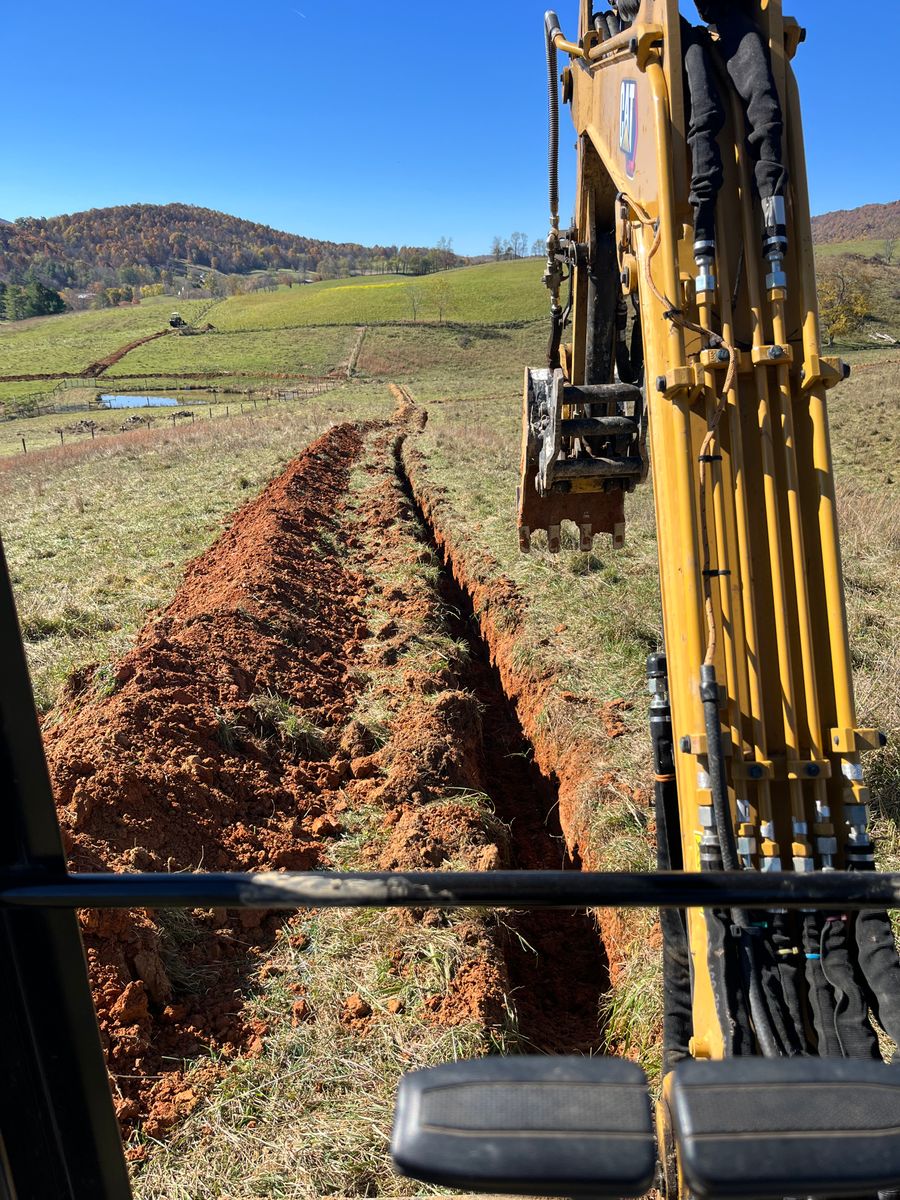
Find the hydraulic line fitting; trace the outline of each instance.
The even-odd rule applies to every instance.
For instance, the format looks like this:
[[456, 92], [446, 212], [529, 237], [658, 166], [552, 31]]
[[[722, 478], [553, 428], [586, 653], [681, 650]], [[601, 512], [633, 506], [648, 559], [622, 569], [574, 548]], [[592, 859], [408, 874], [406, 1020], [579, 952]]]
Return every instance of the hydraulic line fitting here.
[[766, 278], [766, 287], [769, 292], [787, 287], [787, 277], [784, 269], [783, 262], [787, 249], [786, 202], [783, 196], [773, 196], [762, 199], [764, 231], [763, 238], [763, 255], [770, 263], [770, 272]]
[[848, 868], [865, 870], [874, 868], [874, 848], [868, 833], [868, 813], [866, 804], [854, 803], [845, 803], [843, 807], [844, 819], [848, 832], [846, 853]]
[[697, 272], [694, 282], [695, 291], [698, 296], [702, 294], [715, 292], [717, 284], [714, 271], [715, 253], [715, 243], [711, 240], [699, 240], [694, 243], [693, 251]]
[[721, 871], [723, 866], [714, 810], [710, 804], [698, 807], [698, 814], [701, 831], [699, 847], [700, 870], [705, 871]]
[[755, 835], [755, 829], [750, 819], [750, 806], [748, 801], [740, 798], [736, 798], [737, 819], [738, 824], [737, 850], [743, 869], [753, 869], [753, 856], [757, 850], [757, 839]]

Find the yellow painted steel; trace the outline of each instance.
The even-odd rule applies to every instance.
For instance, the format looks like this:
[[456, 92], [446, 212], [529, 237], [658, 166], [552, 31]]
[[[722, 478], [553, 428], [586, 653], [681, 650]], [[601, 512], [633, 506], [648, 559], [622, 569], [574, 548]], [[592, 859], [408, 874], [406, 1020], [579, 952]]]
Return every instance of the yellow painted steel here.
[[[625, 291], [636, 293], [640, 307], [663, 614], [674, 738], [682, 850], [686, 869], [699, 869], [704, 813], [711, 806], [699, 669], [707, 655], [718, 673], [730, 800], [745, 867], [798, 870], [847, 865], [849, 853], [865, 856], [867, 843], [860, 808], [868, 798], [859, 773], [859, 751], [871, 744], [873, 733], [856, 728], [826, 407], [826, 389], [841, 379], [841, 365], [821, 358], [799, 98], [790, 62], [801, 38], [796, 22], [782, 16], [781, 0], [758, 0], [756, 18], [768, 38], [785, 120], [788, 226], [787, 289], [767, 289], [760, 209], [747, 156], [743, 112], [723, 70], [719, 84], [731, 100], [724, 132], [725, 182], [718, 202], [717, 291], [694, 296], [689, 158], [677, 0], [644, 0], [634, 26], [602, 43], [590, 25], [591, 4], [582, 0], [578, 42], [556, 44], [570, 55], [565, 87], [579, 141], [577, 241], [588, 242], [597, 223], [616, 232]], [[686, 914], [692, 966], [692, 1054], [719, 1058], [726, 1048], [710, 980], [706, 915], [697, 909]], [[587, 314], [585, 273], [575, 270], [572, 338], [563, 355], [572, 383], [582, 380]], [[622, 144], [623, 118], [634, 118], [637, 143]], [[701, 488], [699, 458], [706, 445], [706, 479]]]

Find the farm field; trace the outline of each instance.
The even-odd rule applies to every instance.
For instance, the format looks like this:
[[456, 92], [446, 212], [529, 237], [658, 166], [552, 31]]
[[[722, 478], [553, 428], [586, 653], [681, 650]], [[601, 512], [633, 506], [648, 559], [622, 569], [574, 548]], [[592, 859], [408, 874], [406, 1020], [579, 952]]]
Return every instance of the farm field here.
[[[531, 262], [485, 267], [490, 296], [444, 322], [378, 324], [370, 314], [387, 299], [363, 297], [353, 319], [351, 288], [317, 284], [345, 316], [338, 329], [305, 327], [301, 310], [313, 287], [256, 296], [242, 319], [298, 322], [148, 343], [115, 369], [175, 371], [174, 351], [197, 355], [193, 369], [270, 369], [292, 352], [340, 363], [367, 322], [354, 377], [324, 395], [231, 417], [156, 427], [6, 459], [0, 472], [0, 518], [66, 828], [82, 861], [172, 869], [301, 865], [352, 869], [519, 866], [648, 868], [653, 860], [644, 661], [661, 636], [651, 488], [627, 498], [628, 536], [621, 552], [600, 539], [588, 555], [569, 540], [558, 557], [519, 555], [514, 523], [522, 367], [542, 360], [546, 325], [523, 314], [511, 328], [489, 313], [526, 310], [522, 279], [544, 305]], [[424, 919], [422, 914], [323, 912], [244, 926], [210, 913], [136, 921], [130, 931], [151, 964], [129, 1010], [152, 1052], [142, 1083], [121, 1005], [99, 1002], [137, 1194], [144, 1200], [224, 1196], [411, 1195], [411, 1185], [392, 1177], [385, 1155], [393, 1089], [401, 1069], [498, 1048], [624, 1052], [659, 1073], [660, 953], [652, 916], [600, 914], [575, 926], [521, 925], [517, 914]], [[894, 482], [900, 385], [896, 363], [863, 361], [830, 400], [860, 721], [900, 733], [899, 632], [893, 596], [900, 547]], [[868, 765], [883, 864], [900, 863], [898, 755], [890, 746]], [[575, 975], [592, 981], [580, 1007], [603, 1017], [593, 1036], [557, 1020]], [[84, 925], [95, 978], [118, 981], [108, 929]], [[102, 815], [123, 780], [147, 781], [123, 827], [111, 832]], [[96, 765], [91, 785], [78, 791], [65, 767], [73, 757]], [[53, 415], [8, 424], [52, 431]], [[210, 315], [219, 331], [230, 299]], [[173, 810], [152, 807], [168, 788]], [[176, 730], [166, 716], [175, 704], [183, 715]], [[540, 1033], [559, 1024], [552, 1046]]]
[[124, 344], [166, 327], [171, 313], [176, 308], [187, 321], [208, 306], [209, 300], [177, 301], [173, 297], [161, 296], [147, 299], [137, 306], [62, 314], [58, 316], [32, 318], [27, 321], [0, 324], [0, 376], [60, 372], [76, 374], [88, 365]]
[[529, 321], [544, 315], [546, 301], [539, 284], [543, 263], [538, 259], [523, 259], [518, 261], [483, 264], [421, 277], [371, 276], [335, 280], [267, 293], [259, 293], [230, 297], [217, 307], [213, 320], [217, 327], [224, 330], [271, 329], [301, 325], [362, 324], [404, 321], [483, 323], [492, 324]]
[[110, 369], [104, 377], [110, 379], [135, 373], [154, 373], [164, 376], [168, 374], [239, 371], [267, 374], [289, 373], [323, 374], [347, 364], [356, 338], [355, 327], [312, 329], [298, 328], [251, 332], [227, 332], [218, 330], [196, 336], [163, 338], [138, 347]]

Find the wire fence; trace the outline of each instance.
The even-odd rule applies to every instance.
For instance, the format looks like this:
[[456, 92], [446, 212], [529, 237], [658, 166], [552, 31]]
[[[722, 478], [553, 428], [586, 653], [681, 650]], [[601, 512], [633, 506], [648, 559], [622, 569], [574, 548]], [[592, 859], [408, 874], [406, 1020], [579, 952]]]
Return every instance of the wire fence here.
[[[52, 429], [60, 446], [92, 440], [100, 436], [140, 430], [165, 429], [170, 424], [173, 429], [203, 421], [230, 418], [267, 411], [282, 405], [324, 394], [340, 386], [345, 381], [329, 377], [306, 380], [302, 386], [278, 389], [244, 389], [239, 391], [206, 387], [202, 390], [214, 399], [192, 403], [181, 396], [154, 395], [145, 397], [121, 390], [114, 395], [136, 400], [147, 399], [144, 405], [108, 406], [99, 402], [99, 395], [112, 395], [97, 390], [97, 401], [90, 403], [56, 403], [41, 410], [41, 415], [60, 415], [81, 413], [100, 414], [120, 413], [123, 419], [119, 425], [98, 424], [92, 416], [69, 425], [61, 425]], [[29, 439], [32, 452], [48, 449], [48, 432], [45, 427], [39, 435], [31, 439], [25, 434], [16, 438], [22, 454], [29, 454]], [[154, 401], [168, 401], [171, 406], [174, 399], [176, 405], [167, 411]], [[184, 390], [159, 388], [159, 392]], [[219, 400], [220, 395], [229, 399]]]

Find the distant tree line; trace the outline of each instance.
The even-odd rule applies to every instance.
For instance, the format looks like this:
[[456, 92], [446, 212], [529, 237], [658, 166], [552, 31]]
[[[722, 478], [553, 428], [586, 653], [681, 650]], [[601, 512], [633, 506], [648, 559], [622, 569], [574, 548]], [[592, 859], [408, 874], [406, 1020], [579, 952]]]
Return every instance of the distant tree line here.
[[38, 316], [55, 314], [64, 311], [67, 305], [59, 294], [34, 279], [23, 285], [0, 283], [0, 319], [12, 321]]
[[507, 237], [495, 236], [492, 241], [491, 253], [495, 260], [508, 260], [527, 257], [529, 253], [533, 256], [544, 255], [546, 248], [545, 240], [541, 238], [536, 239], [529, 245], [527, 234], [520, 231], [516, 231]]
[[354, 243], [336, 243], [295, 235], [208, 209], [181, 204], [120, 206], [49, 218], [21, 218], [10, 225], [0, 225], [0, 279], [23, 286], [34, 279], [55, 290], [68, 288], [83, 293], [90, 289], [140, 288], [160, 282], [171, 287], [177, 278], [207, 271], [224, 276], [283, 270], [329, 278], [368, 271], [421, 275], [464, 263], [453, 251], [449, 239], [442, 238], [434, 248], [392, 245], [368, 247]]

